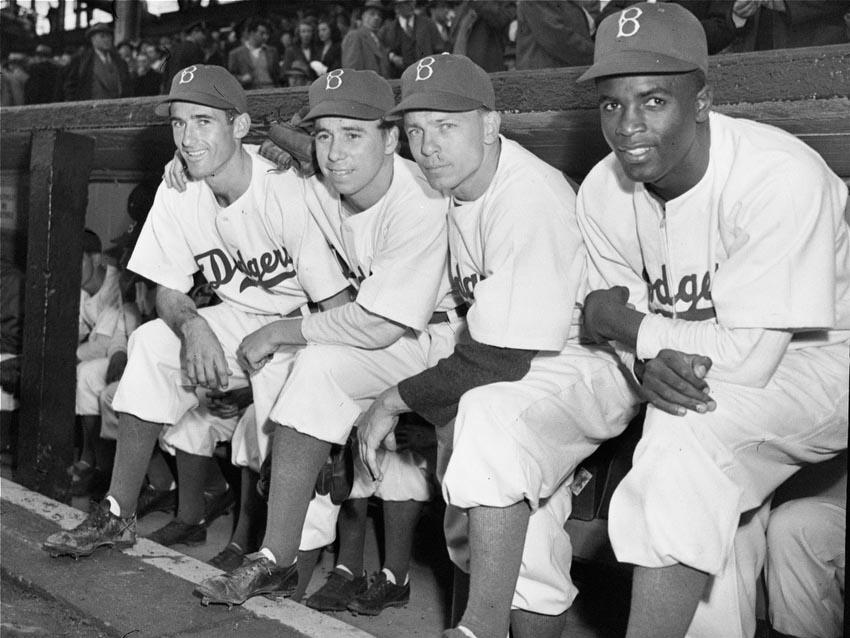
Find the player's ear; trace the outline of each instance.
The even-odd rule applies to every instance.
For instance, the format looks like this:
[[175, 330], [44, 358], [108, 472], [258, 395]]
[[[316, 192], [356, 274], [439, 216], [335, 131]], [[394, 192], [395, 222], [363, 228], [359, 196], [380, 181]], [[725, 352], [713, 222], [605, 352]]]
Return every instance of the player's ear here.
[[707, 122], [713, 101], [713, 90], [710, 84], [705, 84], [702, 88], [698, 90], [695, 97], [696, 121], [700, 123]]
[[383, 129], [384, 149], [384, 155], [390, 155], [396, 152], [399, 144], [399, 130], [398, 126], [394, 125]]
[[487, 111], [483, 113], [484, 139], [484, 144], [492, 144], [497, 143], [500, 129], [501, 118], [498, 111]]
[[250, 115], [246, 113], [235, 115], [233, 122], [233, 134], [236, 139], [242, 139], [247, 135], [250, 130], [251, 120]]

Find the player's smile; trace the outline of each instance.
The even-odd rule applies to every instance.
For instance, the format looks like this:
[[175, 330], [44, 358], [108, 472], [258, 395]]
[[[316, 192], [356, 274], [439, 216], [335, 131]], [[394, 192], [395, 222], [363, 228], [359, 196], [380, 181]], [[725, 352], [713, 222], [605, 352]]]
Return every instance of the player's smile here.
[[397, 142], [397, 135], [394, 128], [389, 131], [382, 130], [378, 121], [360, 120], [338, 117], [321, 117], [315, 123], [315, 143], [317, 162], [322, 173], [338, 193], [360, 210], [371, 207], [384, 192], [392, 176], [392, 158]]
[[705, 168], [703, 164], [707, 154], [699, 152], [701, 145], [709, 141], [699, 136], [697, 124], [708, 115], [692, 81], [683, 75], [647, 75], [643, 76], [616, 76], [603, 78], [597, 81], [602, 128], [605, 137], [629, 179], [647, 184], [662, 198], [671, 199], [680, 195], [697, 183]]

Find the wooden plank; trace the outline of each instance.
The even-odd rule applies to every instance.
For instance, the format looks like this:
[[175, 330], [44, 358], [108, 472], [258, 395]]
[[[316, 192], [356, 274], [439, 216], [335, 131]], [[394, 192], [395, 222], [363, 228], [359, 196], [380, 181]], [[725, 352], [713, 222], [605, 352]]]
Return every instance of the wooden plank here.
[[[595, 108], [577, 110], [538, 112], [506, 112], [502, 114], [503, 130], [507, 136], [518, 141], [544, 159], [576, 179], [581, 179], [592, 166], [608, 152], [599, 127], [599, 117]], [[758, 120], [780, 127], [798, 136], [818, 151], [841, 177], [850, 177], [850, 98], [841, 98], [719, 105], [716, 110], [735, 116]], [[172, 156], [174, 148], [168, 126], [161, 125], [148, 127], [102, 128], [77, 129], [78, 133], [93, 137], [96, 141], [93, 169], [100, 179], [112, 179], [116, 175], [159, 175], [165, 162]], [[2, 170], [23, 170], [27, 167], [29, 133], [17, 132], [3, 137]], [[247, 141], [259, 144], [268, 128], [265, 124], [254, 125]]]
[[29, 206], [28, 247], [26, 281], [20, 421], [18, 448], [18, 481], [28, 487], [54, 498], [63, 498], [69, 479], [65, 469], [73, 462], [75, 403], [75, 369], [82, 252], [81, 234], [84, 227], [89, 176], [94, 147], [94, 139], [59, 131], [39, 131], [32, 134], [30, 167], [31, 184]]
[[[710, 59], [710, 79], [715, 86], [716, 103], [762, 102], [780, 100], [823, 99], [838, 96], [850, 97], [850, 44], [715, 56]], [[17, 131], [37, 129], [104, 129], [162, 125], [162, 121], [152, 110], [160, 98], [151, 97], [97, 102], [72, 102], [61, 104], [5, 108], [0, 123], [0, 132], [4, 135]], [[596, 97], [593, 83], [575, 84], [584, 68], [574, 67], [531, 71], [516, 71], [492, 74], [499, 110], [529, 112], [596, 108]], [[248, 91], [250, 113], [254, 122], [262, 127], [275, 119], [287, 119], [306, 103], [307, 88], [300, 87]], [[399, 82], [392, 83], [399, 91]]]

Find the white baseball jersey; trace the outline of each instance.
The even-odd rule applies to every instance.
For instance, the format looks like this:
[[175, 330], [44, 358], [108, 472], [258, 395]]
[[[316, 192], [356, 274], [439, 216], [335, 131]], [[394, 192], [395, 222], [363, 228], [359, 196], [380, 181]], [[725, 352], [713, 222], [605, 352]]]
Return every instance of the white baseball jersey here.
[[612, 153], [595, 167], [583, 183], [579, 195], [579, 220], [589, 249], [591, 288], [629, 285], [631, 302], [640, 310], [683, 321], [644, 321], [639, 332], [637, 356], [644, 358], [656, 356], [659, 342], [678, 350], [709, 355], [722, 365], [722, 334], [692, 322], [706, 322], [726, 328], [769, 328], [808, 332], [804, 338], [792, 340], [791, 348], [846, 340], [850, 326], [850, 238], [843, 214], [847, 200], [847, 187], [812, 149], [787, 133], [767, 125], [714, 113], [710, 115], [711, 145], [709, 165], [701, 181], [684, 194], [662, 205], [642, 184], [628, 181]]
[[276, 171], [273, 164], [258, 155], [254, 146], [243, 146], [254, 164], [250, 184], [246, 192], [227, 207], [219, 206], [210, 188], [203, 182], [189, 182], [184, 193], [161, 186], [129, 263], [129, 269], [161, 285], [183, 292], [191, 290], [193, 273], [200, 270], [220, 298], [234, 307], [248, 313], [286, 315], [311, 300], [319, 301], [334, 295], [349, 285], [305, 205], [303, 180], [292, 173]]
[[93, 296], [81, 289], [80, 294], [79, 327], [79, 341], [82, 341], [92, 333], [108, 336], [112, 335], [116, 326], [115, 314], [111, 312], [107, 315], [107, 311], [119, 309], [122, 304], [119, 282], [120, 273], [113, 265], [107, 265], [104, 280], [99, 290]]
[[[613, 154], [595, 166], [579, 191], [579, 222], [588, 245], [590, 286], [595, 289], [627, 284], [635, 308], [648, 313], [638, 332], [636, 356], [653, 357], [661, 347], [711, 356], [713, 363], [709, 375], [716, 410], [702, 414], [689, 411], [679, 418], [649, 405], [632, 468], [613, 494], [609, 514], [609, 534], [617, 559], [651, 568], [680, 563], [713, 575], [710, 590], [699, 603], [687, 635], [691, 638], [751, 637], [755, 629], [755, 585], [764, 557], [764, 504], [776, 487], [803, 465], [825, 460], [847, 446], [848, 367], [850, 354], [850, 237], [843, 216], [848, 190], [812, 149], [788, 134], [770, 126], [711, 113], [709, 163], [704, 176], [693, 188], [662, 206], [642, 185], [627, 180]], [[745, 329], [777, 329], [796, 334], [763, 384], [734, 383], [735, 337]], [[756, 512], [742, 521], [743, 512]]]
[[395, 155], [392, 184], [382, 198], [369, 209], [353, 214], [345, 210], [337, 193], [325, 182], [316, 177], [307, 182], [308, 206], [331, 244], [347, 265], [353, 284], [358, 288], [357, 303], [370, 312], [420, 331], [424, 330], [435, 309], [448, 310], [459, 305], [452, 295], [447, 275], [446, 213], [448, 205], [446, 198], [430, 187], [415, 163]]
[[[493, 383], [473, 388], [462, 395], [454, 423], [453, 448], [443, 482], [443, 492], [451, 511], [479, 506], [504, 507], [525, 500], [532, 506], [521, 566], [512, 607], [549, 615], [562, 614], [578, 592], [570, 580], [571, 544], [563, 527], [571, 507], [569, 482], [578, 463], [595, 451], [600, 441], [619, 435], [631, 418], [636, 401], [613, 353], [604, 348], [586, 348], [577, 343], [579, 313], [576, 302], [584, 298], [586, 255], [575, 217], [575, 194], [562, 174], [514, 142], [502, 137], [498, 168], [485, 193], [473, 202], [454, 202], [449, 214], [450, 268], [454, 286], [471, 304], [467, 318], [470, 335], [478, 342], [501, 347], [545, 351], [532, 359], [528, 372], [518, 381]], [[450, 556], [461, 568], [468, 569], [461, 548], [465, 547], [462, 525], [450, 531]]]
[[[501, 152], [497, 171], [485, 193], [473, 202], [453, 202], [449, 216], [450, 272], [454, 289], [471, 304], [467, 318], [470, 334], [476, 341], [493, 346], [533, 350], [561, 351], [569, 337], [577, 337], [578, 323], [575, 303], [583, 300], [585, 253], [574, 215], [575, 194], [563, 175], [514, 142], [501, 136]], [[557, 201], [563, 210], [551, 210]]]

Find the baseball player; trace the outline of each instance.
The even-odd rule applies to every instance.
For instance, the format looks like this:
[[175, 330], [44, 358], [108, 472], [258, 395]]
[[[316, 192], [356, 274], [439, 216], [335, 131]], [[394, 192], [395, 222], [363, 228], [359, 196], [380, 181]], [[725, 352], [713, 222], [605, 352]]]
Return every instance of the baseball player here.
[[402, 101], [391, 113], [402, 118], [413, 155], [432, 186], [451, 196], [449, 215], [450, 271], [454, 285], [471, 306], [467, 318], [471, 340], [435, 366], [383, 392], [357, 424], [362, 457], [377, 475], [376, 451], [394, 427], [399, 413], [413, 410], [442, 427], [454, 417], [453, 447], [442, 484], [444, 497], [453, 510], [468, 515], [469, 556], [461, 556], [451, 529], [446, 530], [453, 561], [471, 574], [469, 600], [459, 626], [443, 635], [504, 638], [511, 624], [515, 636], [560, 636], [567, 610], [577, 592], [569, 576], [571, 546], [563, 527], [571, 508], [570, 480], [576, 466], [604, 440], [624, 430], [636, 403], [610, 349], [578, 345], [576, 301], [585, 293], [585, 253], [574, 215], [575, 193], [561, 173], [500, 134], [493, 86], [485, 71], [461, 55], [424, 57], [402, 74]]
[[583, 308], [588, 339], [616, 341], [651, 402], [632, 468], [612, 497], [608, 529], [617, 559], [635, 565], [628, 636], [750, 637], [755, 631], [755, 585], [764, 560], [764, 526], [771, 492], [802, 465], [824, 460], [847, 447], [848, 373], [850, 358], [850, 234], [843, 218], [848, 188], [810, 147], [774, 127], [711, 112], [712, 92], [706, 83], [707, 57], [704, 30], [690, 12], [678, 5], [641, 3], [605, 18], [597, 33], [594, 64], [580, 79], [596, 81], [603, 134], [613, 152], [590, 171], [579, 192], [578, 218], [588, 248], [591, 289]]
[[[52, 535], [43, 546], [50, 554], [88, 555], [101, 545], [125, 547], [135, 543], [135, 504], [151, 452], [164, 424], [175, 424], [198, 410], [200, 391], [246, 386], [249, 381], [236, 362], [236, 350], [244, 336], [281, 317], [305, 308], [310, 299], [331, 304], [347, 296], [348, 283], [304, 204], [303, 183], [293, 174], [280, 174], [252, 148], [241, 144], [250, 127], [245, 93], [234, 77], [221, 67], [198, 65], [185, 68], [174, 77], [170, 93], [157, 108], [157, 113], [170, 118], [174, 140], [193, 179], [183, 193], [160, 186], [128, 268], [158, 284], [157, 303], [160, 318], [139, 328], [130, 339], [128, 364], [113, 402], [120, 419], [115, 469], [107, 496], [79, 527]], [[263, 423], [287, 373], [294, 351], [279, 352], [251, 377], [258, 423]], [[198, 310], [189, 296], [193, 273], [201, 269], [223, 303]], [[266, 591], [282, 589], [295, 570], [268, 570]]]
[[82, 236], [83, 248], [79, 316], [79, 344], [77, 348], [76, 407], [82, 430], [82, 446], [79, 460], [68, 468], [71, 479], [71, 493], [79, 497], [101, 489], [109, 477], [111, 451], [99, 440], [100, 418], [98, 396], [107, 384], [107, 377], [117, 378], [124, 360], [128, 335], [136, 325], [131, 315], [126, 322], [119, 282], [120, 272], [114, 265], [103, 263], [101, 239], [92, 231], [86, 228]]
[[837, 638], [843, 635], [846, 550], [847, 458], [846, 452], [820, 465], [806, 467], [781, 488], [786, 496], [791, 492], [793, 497], [772, 510], [768, 521], [765, 575], [770, 625], [777, 638]]
[[[317, 161], [323, 176], [308, 179], [308, 205], [357, 286], [357, 298], [345, 306], [298, 320], [278, 321], [247, 337], [239, 348], [244, 367], [256, 370], [281, 344], [306, 343], [269, 417], [277, 426], [273, 440], [269, 517], [259, 557], [226, 574], [206, 580], [195, 591], [212, 602], [239, 604], [261, 590], [265, 564], [289, 565], [294, 560], [305, 518], [308, 525], [325, 497], [311, 499], [316, 477], [333, 444], [345, 444], [357, 416], [383, 389], [429, 366], [430, 357], [448, 355], [463, 322], [447, 276], [446, 199], [430, 187], [414, 163], [397, 156], [398, 128], [380, 120], [395, 103], [389, 82], [372, 72], [338, 68], [314, 81], [309, 93], [310, 109], [303, 121], [313, 123]], [[375, 613], [388, 604], [404, 604], [409, 598], [407, 567], [414, 528], [421, 503], [430, 497], [421, 466], [408, 452], [397, 454], [385, 450], [380, 459], [383, 481], [373, 481], [364, 470], [357, 474], [351, 496], [364, 509], [367, 497], [374, 493], [384, 500], [388, 544], [404, 541], [404, 546], [387, 552], [387, 562], [368, 592], [355, 562], [362, 564], [362, 542], [341, 548], [341, 563], [334, 572], [350, 599], [358, 593], [380, 600]]]

